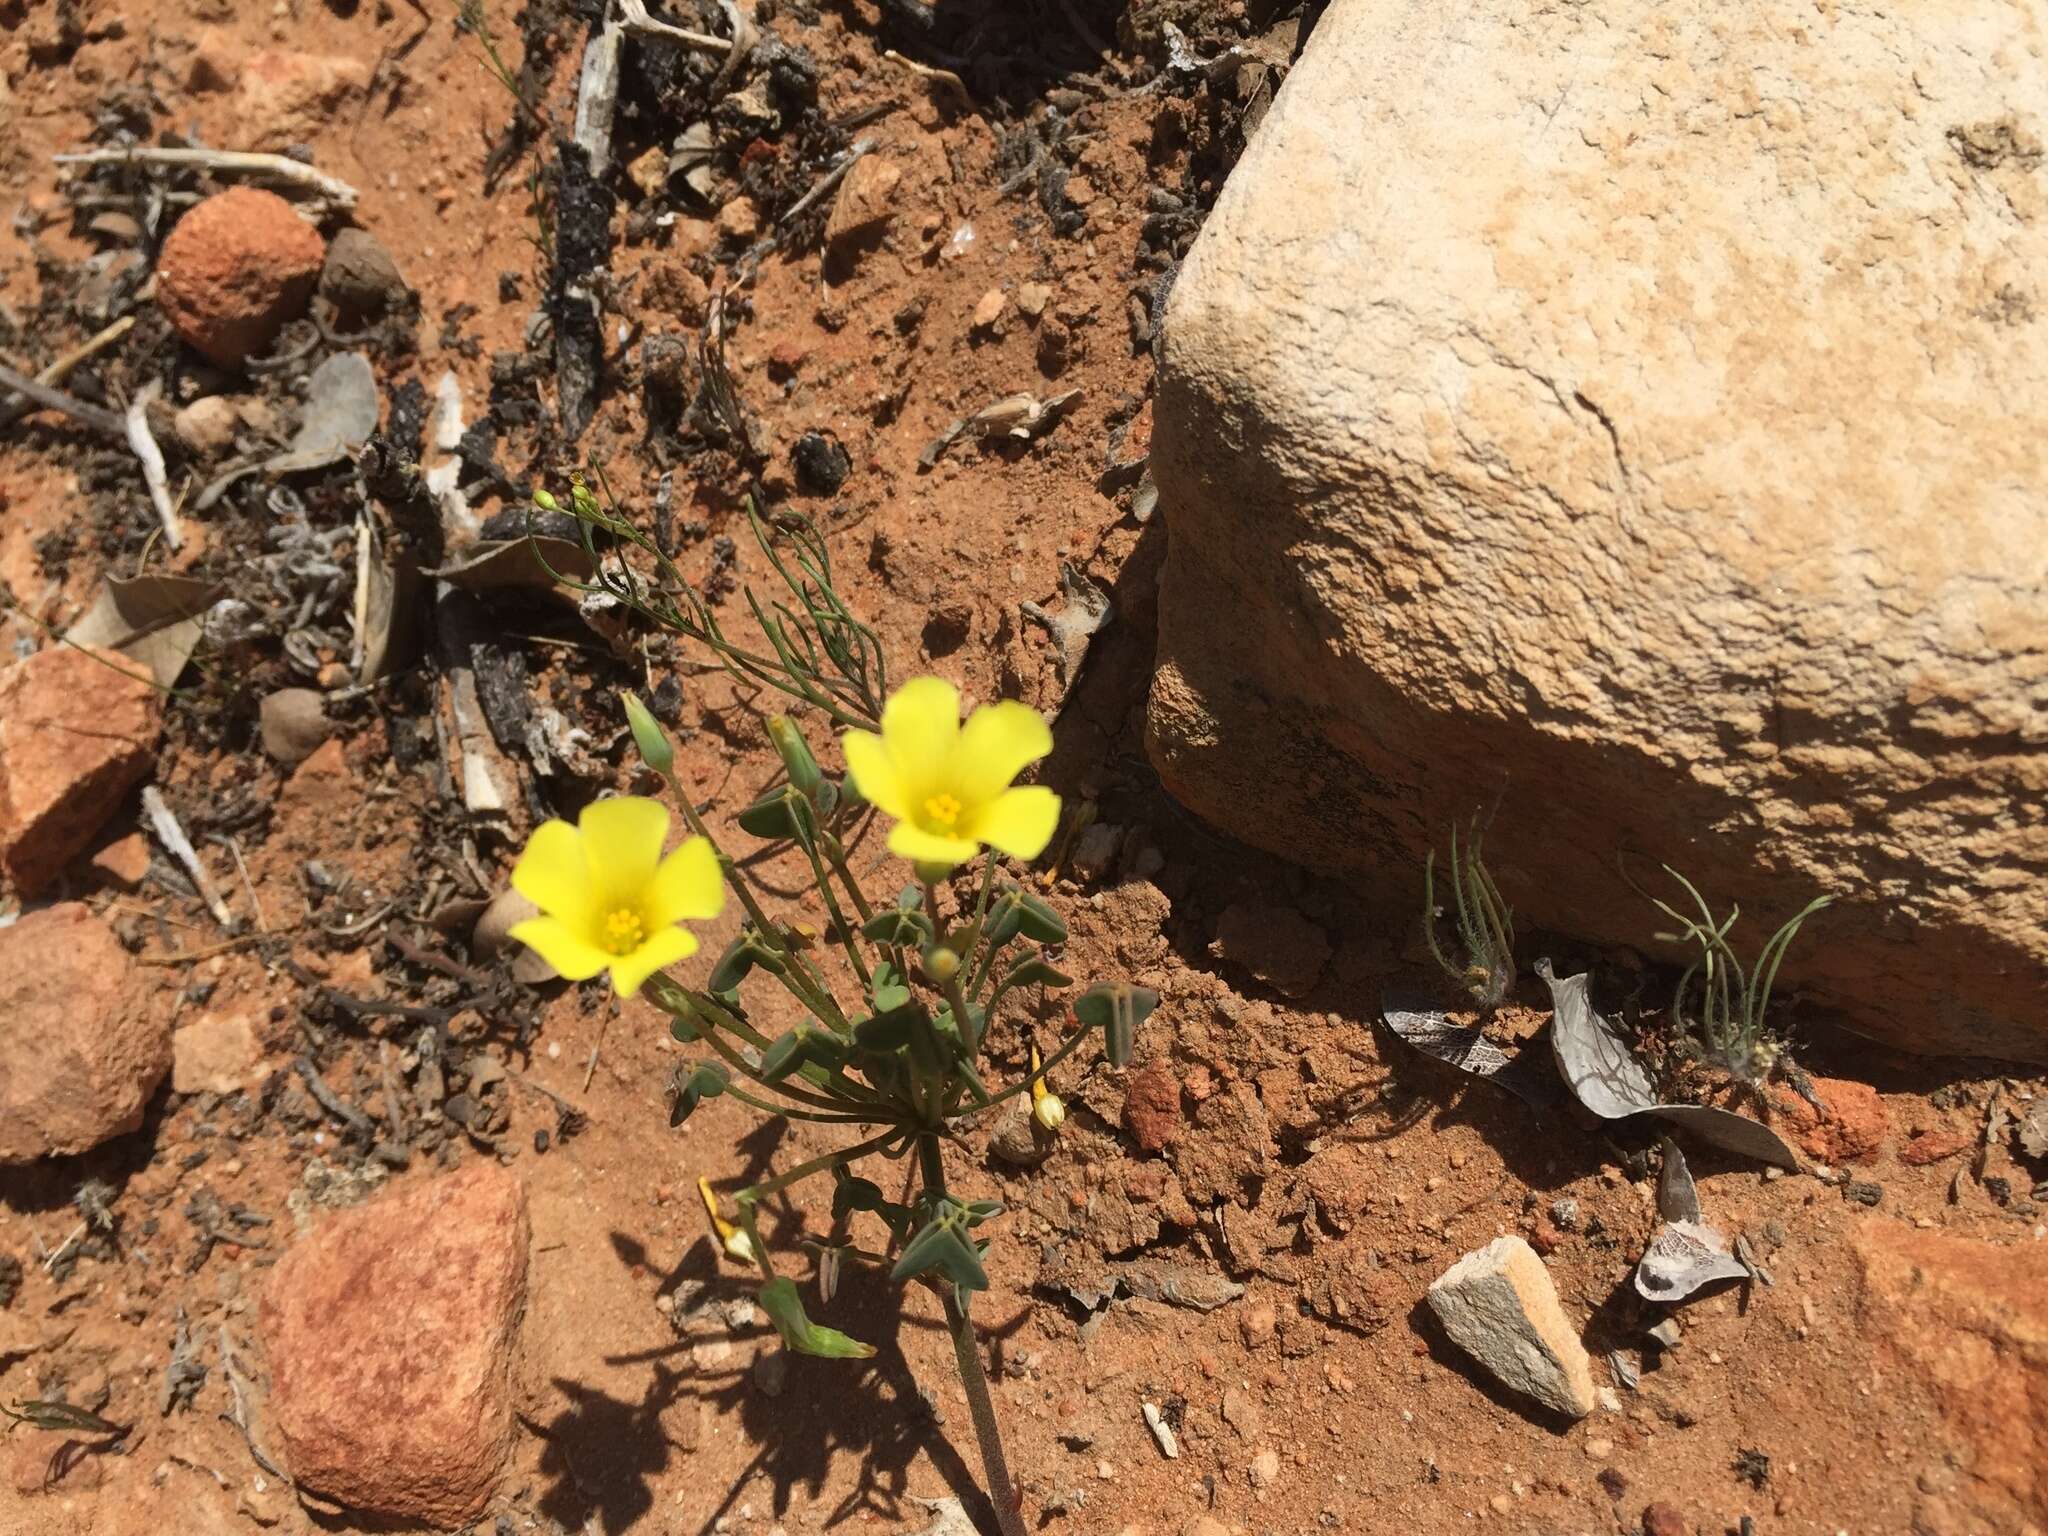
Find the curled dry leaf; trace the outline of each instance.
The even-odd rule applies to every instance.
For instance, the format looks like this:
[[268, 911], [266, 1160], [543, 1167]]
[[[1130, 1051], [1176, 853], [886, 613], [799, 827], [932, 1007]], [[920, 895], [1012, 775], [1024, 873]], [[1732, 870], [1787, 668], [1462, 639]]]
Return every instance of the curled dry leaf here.
[[1757, 1121], [1719, 1107], [1659, 1102], [1654, 1084], [1620, 1025], [1591, 1006], [1588, 974], [1557, 978], [1546, 960], [1539, 960], [1535, 969], [1551, 991], [1554, 1012], [1551, 1030], [1552, 1049], [1565, 1084], [1584, 1107], [1604, 1119], [1618, 1119], [1634, 1114], [1649, 1114], [1684, 1128], [1713, 1145], [1745, 1157], [1795, 1171], [1800, 1167], [1796, 1152], [1774, 1131]]
[[1468, 1074], [1492, 1081], [1539, 1111], [1554, 1109], [1560, 1102], [1556, 1079], [1540, 1049], [1521, 1048], [1511, 1056], [1487, 1036], [1482, 1028], [1454, 1025], [1444, 1012], [1419, 1005], [1418, 1000], [1390, 994], [1383, 998], [1382, 1014], [1390, 1030], [1405, 1043], [1424, 1054]]

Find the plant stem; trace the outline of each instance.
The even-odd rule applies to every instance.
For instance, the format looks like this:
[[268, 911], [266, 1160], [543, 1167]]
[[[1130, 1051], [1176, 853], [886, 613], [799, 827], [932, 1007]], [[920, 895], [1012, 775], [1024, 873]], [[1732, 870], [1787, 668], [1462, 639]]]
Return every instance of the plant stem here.
[[[969, 1318], [953, 1287], [943, 1283], [939, 1288], [961, 1382], [967, 1397], [983, 1463], [985, 1482], [1003, 1536], [1029, 1536], [1021, 1512], [1021, 1496], [1011, 1479], [998, 1422]], [[918, 1137], [918, 1152], [927, 1201], [934, 1205], [947, 1194], [942, 1149], [938, 1136], [926, 1132]]]

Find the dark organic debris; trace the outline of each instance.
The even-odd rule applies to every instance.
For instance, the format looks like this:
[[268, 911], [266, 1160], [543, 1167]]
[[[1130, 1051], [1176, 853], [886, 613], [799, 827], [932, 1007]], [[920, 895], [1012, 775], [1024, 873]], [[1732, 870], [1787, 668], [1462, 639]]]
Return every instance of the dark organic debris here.
[[851, 460], [845, 448], [835, 437], [815, 430], [804, 433], [791, 449], [791, 461], [799, 490], [808, 495], [829, 496], [837, 493], [851, 472]]
[[1720, 1281], [1747, 1278], [1751, 1270], [1729, 1249], [1724, 1236], [1705, 1222], [1695, 1183], [1681, 1153], [1668, 1136], [1662, 1144], [1663, 1165], [1658, 1188], [1659, 1212], [1665, 1222], [1637, 1266], [1634, 1283], [1639, 1294], [1652, 1301], [1670, 1302], [1680, 1300], [1705, 1286]]

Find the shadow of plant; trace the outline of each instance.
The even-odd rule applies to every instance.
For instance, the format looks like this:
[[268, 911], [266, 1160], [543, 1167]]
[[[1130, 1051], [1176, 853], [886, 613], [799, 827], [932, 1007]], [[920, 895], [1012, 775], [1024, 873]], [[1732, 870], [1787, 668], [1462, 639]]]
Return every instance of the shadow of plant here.
[[[865, 1513], [893, 1524], [917, 1519], [918, 1509], [905, 1503], [911, 1466], [923, 1454], [986, 1531], [996, 1530], [993, 1511], [913, 1374], [901, 1346], [904, 1328], [943, 1332], [936, 1315], [905, 1317], [903, 1292], [873, 1272], [848, 1272], [830, 1309], [809, 1300], [814, 1314], [876, 1346], [877, 1354], [867, 1361], [836, 1361], [789, 1355], [782, 1387], [772, 1396], [754, 1379], [751, 1350], [776, 1348], [765, 1328], [725, 1335], [700, 1329], [657, 1350], [605, 1359], [606, 1366], [646, 1366], [645, 1389], [634, 1401], [558, 1377], [551, 1383], [563, 1406], [547, 1421], [523, 1420], [544, 1443], [537, 1511], [568, 1530], [597, 1529], [611, 1536], [638, 1529], [678, 1470], [684, 1477], [696, 1434], [678, 1426], [674, 1410], [726, 1420], [754, 1449], [749, 1460], [700, 1521], [706, 1533], [760, 1480], [771, 1486], [774, 1517], [785, 1517], [798, 1500], [814, 1507], [836, 1466], [855, 1467], [854, 1485], [821, 1516], [828, 1528]], [[752, 1294], [752, 1282], [720, 1263], [708, 1238], [692, 1245], [663, 1288], [694, 1280], [704, 1286], [699, 1307], [715, 1310]], [[696, 1346], [723, 1337], [735, 1344], [735, 1365], [706, 1368], [691, 1357]], [[644, 1263], [644, 1249], [624, 1234], [614, 1234], [613, 1246], [623, 1264]], [[963, 1411], [956, 1430], [970, 1432]], [[925, 1312], [922, 1297], [909, 1305]]]

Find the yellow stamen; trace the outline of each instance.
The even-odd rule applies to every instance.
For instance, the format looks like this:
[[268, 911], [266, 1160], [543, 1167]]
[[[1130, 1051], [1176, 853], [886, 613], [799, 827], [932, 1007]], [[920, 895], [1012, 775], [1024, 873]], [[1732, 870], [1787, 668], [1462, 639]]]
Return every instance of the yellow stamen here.
[[924, 809], [927, 820], [935, 827], [950, 831], [956, 826], [963, 809], [961, 802], [952, 794], [943, 792], [927, 799], [924, 803]]
[[638, 913], [630, 909], [620, 909], [611, 913], [604, 922], [603, 945], [614, 955], [627, 955], [639, 948], [645, 937], [642, 919]]

